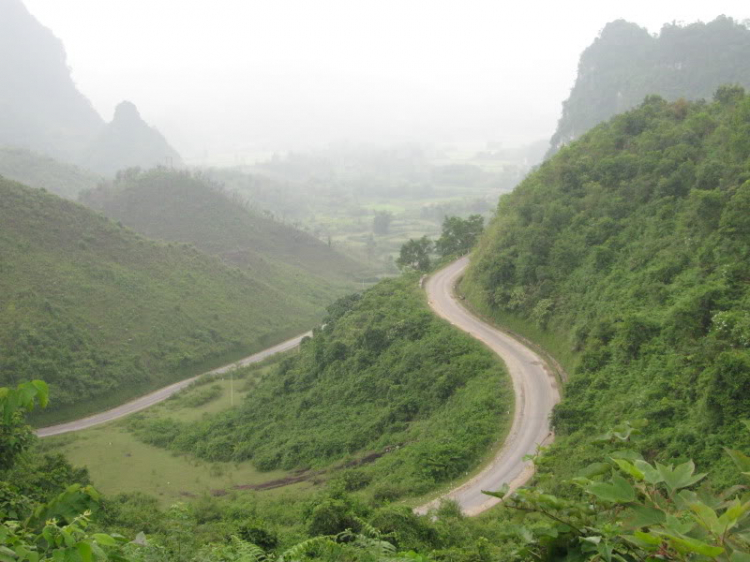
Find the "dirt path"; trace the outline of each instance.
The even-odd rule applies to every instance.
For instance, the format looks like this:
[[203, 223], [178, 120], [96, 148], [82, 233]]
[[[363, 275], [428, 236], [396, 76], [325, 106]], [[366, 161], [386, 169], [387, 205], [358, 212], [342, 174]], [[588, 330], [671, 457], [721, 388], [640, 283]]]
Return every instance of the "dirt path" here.
[[304, 337], [311, 336], [311, 331], [281, 343], [233, 363], [173, 384], [112, 409], [81, 419], [36, 430], [36, 436], [44, 437], [82, 430], [123, 417], [151, 406], [165, 400], [190, 384], [198, 378], [207, 374], [221, 374], [236, 368], [259, 362], [275, 354], [293, 349], [298, 346]]
[[524, 484], [533, 475], [533, 464], [523, 460], [526, 455], [534, 453], [539, 445], [550, 441], [553, 437], [550, 428], [549, 417], [553, 407], [560, 399], [558, 384], [553, 374], [539, 355], [514, 338], [479, 319], [462, 306], [454, 294], [454, 287], [468, 264], [468, 258], [464, 257], [432, 275], [425, 285], [430, 306], [439, 315], [485, 344], [502, 358], [512, 379], [515, 397], [515, 405], [513, 422], [505, 444], [488, 466], [472, 479], [432, 502], [417, 508], [417, 513], [424, 513], [429, 509], [437, 506], [441, 499], [448, 498], [457, 501], [466, 515], [476, 515], [497, 504], [501, 500], [482, 494], [482, 490], [495, 491], [507, 482], [514, 489]]

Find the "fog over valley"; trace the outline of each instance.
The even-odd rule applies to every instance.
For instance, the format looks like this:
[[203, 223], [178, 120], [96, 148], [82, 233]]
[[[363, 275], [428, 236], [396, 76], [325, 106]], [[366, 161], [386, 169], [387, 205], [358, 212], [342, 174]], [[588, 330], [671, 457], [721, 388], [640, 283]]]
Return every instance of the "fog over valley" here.
[[670, 2], [598, 2], [594, 1], [517, 3], [480, 0], [466, 2], [425, 0], [368, 2], [283, 0], [271, 2], [226, 0], [216, 3], [205, 0], [147, 2], [143, 0], [28, 0], [28, 9], [64, 42], [74, 81], [107, 121], [123, 98], [135, 102], [146, 120], [163, 132], [188, 163], [235, 163], [235, 156], [251, 158], [258, 153], [323, 146], [342, 140], [388, 143], [411, 141], [481, 145], [489, 141], [513, 146], [551, 137], [560, 114], [560, 104], [574, 83], [579, 54], [608, 22], [622, 17], [657, 33], [665, 22], [710, 21], [722, 13], [740, 20], [749, 16], [745, 2], [737, 0]]

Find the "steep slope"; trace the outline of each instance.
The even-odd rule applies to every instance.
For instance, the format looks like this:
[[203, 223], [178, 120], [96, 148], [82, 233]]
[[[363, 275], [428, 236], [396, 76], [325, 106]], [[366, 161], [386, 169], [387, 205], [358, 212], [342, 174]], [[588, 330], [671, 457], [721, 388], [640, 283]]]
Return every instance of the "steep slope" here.
[[43, 188], [65, 198], [76, 199], [80, 192], [94, 188], [104, 179], [89, 171], [70, 164], [66, 164], [47, 156], [21, 148], [0, 148], [0, 176], [19, 182], [32, 187]]
[[143, 121], [135, 105], [126, 101], [117, 106], [113, 119], [94, 140], [83, 158], [83, 162], [86, 167], [102, 174], [111, 175], [118, 171], [137, 166], [148, 168], [159, 165], [178, 166], [183, 165], [179, 155], [168, 143], [160, 132]]
[[90, 103], [77, 89], [71, 78], [62, 43], [30, 14], [20, 0], [0, 0], [0, 73], [3, 83], [0, 93], [0, 146], [9, 145], [27, 148], [69, 160], [75, 159], [105, 124]]
[[191, 247], [152, 242], [79, 205], [8, 180], [0, 180], [0, 385], [40, 377], [51, 384], [58, 405], [68, 412], [78, 414], [109, 405], [183, 377], [206, 363], [225, 361], [229, 355], [253, 351], [310, 327], [318, 313], [312, 306], [247, 273], [233, 269]]
[[285, 275], [279, 274], [279, 282], [309, 283], [313, 279], [326, 296], [334, 294], [323, 285], [348, 286], [360, 269], [358, 265], [310, 235], [251, 209], [239, 198], [202, 176], [162, 168], [145, 172], [131, 171], [120, 175], [111, 186], [104, 186], [82, 196], [83, 202], [103, 211], [107, 215], [150, 237], [190, 243], [207, 252], [219, 256], [227, 262], [254, 270], [259, 268], [290, 267]]
[[[509, 425], [513, 391], [501, 363], [482, 344], [433, 315], [426, 306], [416, 273], [381, 282], [361, 295], [350, 295], [331, 305], [323, 328], [315, 330], [312, 340], [303, 340], [300, 352], [283, 360], [269, 375], [256, 382], [239, 407], [188, 423], [169, 418], [149, 418], [149, 412], [131, 420], [131, 429], [144, 441], [211, 461], [252, 461], [259, 470], [323, 468], [335, 462], [368, 456], [371, 461], [349, 475], [353, 489], [368, 487], [368, 492], [391, 502], [402, 496], [417, 496], [472, 469]], [[361, 463], [353, 462], [343, 465], [353, 467]]]
[[747, 450], [750, 443], [741, 420], [750, 417], [750, 226], [750, 98], [737, 86], [718, 90], [715, 103], [669, 102], [650, 96], [641, 107], [600, 126], [561, 151], [499, 203], [497, 216], [484, 235], [463, 285], [471, 301], [480, 308], [555, 343], [564, 356], [574, 350], [569, 366], [576, 366], [553, 420], [559, 435], [556, 469], [561, 476], [601, 455], [589, 440], [623, 421], [648, 418], [647, 449], [654, 458], [693, 458], [705, 468], [718, 468], [718, 482], [728, 473], [722, 445]]
[[635, 24], [620, 20], [607, 24], [597, 39], [581, 55], [576, 82], [569, 97], [563, 104], [563, 113], [556, 132], [551, 140], [550, 155], [563, 145], [577, 138], [597, 124], [638, 105], [647, 94], [658, 94], [671, 101], [680, 98], [694, 100], [710, 98], [714, 91], [723, 84], [738, 84], [750, 88], [750, 28], [723, 16], [709, 23], [696, 23], [685, 26], [674, 24], [665, 25], [658, 36], [651, 36], [647, 30]]

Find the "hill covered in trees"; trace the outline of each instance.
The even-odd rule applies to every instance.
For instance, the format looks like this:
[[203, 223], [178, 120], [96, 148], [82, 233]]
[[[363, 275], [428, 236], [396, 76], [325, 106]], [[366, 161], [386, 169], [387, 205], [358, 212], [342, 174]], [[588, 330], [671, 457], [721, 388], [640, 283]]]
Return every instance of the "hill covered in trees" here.
[[240, 197], [199, 174], [158, 168], [150, 171], [130, 170], [120, 174], [114, 182], [82, 194], [81, 201], [103, 212], [108, 216], [151, 238], [190, 243], [206, 252], [220, 257], [226, 262], [265, 275], [278, 286], [286, 287], [290, 292], [303, 295], [322, 307], [328, 304], [346, 288], [353, 288], [352, 283], [362, 270], [360, 266], [309, 234], [273, 219], [259, 210], [253, 209]]
[[0, 5], [0, 73], [3, 77], [3, 87], [0, 91], [0, 146], [22, 148], [51, 156], [62, 161], [81, 165], [103, 174], [110, 174], [121, 168], [137, 165], [180, 164], [179, 156], [156, 130], [143, 123], [133, 105], [125, 102], [119, 106], [112, 123], [106, 124], [87, 98], [78, 90], [72, 79], [62, 42], [47, 28], [34, 18], [20, 0], [1, 0]]
[[472, 304], [547, 340], [572, 371], [554, 418], [557, 435], [555, 472], [559, 476], [596, 458], [591, 438], [626, 420], [646, 418], [650, 424], [645, 448], [654, 459], [693, 457], [703, 468], [715, 467], [718, 481], [725, 477], [729, 461], [723, 454], [723, 445], [747, 449], [750, 443], [741, 420], [750, 417], [750, 261], [750, 98], [740, 87], [721, 87], [712, 102], [670, 102], [652, 95], [638, 108], [601, 125], [561, 151], [499, 202], [497, 215], [481, 239], [463, 286]]
[[157, 243], [144, 238], [82, 206], [8, 180], [0, 179], [0, 334], [0, 385], [36, 378], [46, 379], [56, 397], [57, 407], [80, 413], [102, 404], [116, 402], [179, 378], [207, 363], [225, 361], [228, 355], [253, 351], [311, 327], [321, 310], [294, 294], [284, 292], [274, 280], [259, 273], [232, 268], [186, 244]]
[[659, 94], [670, 102], [682, 97], [691, 100], [710, 99], [716, 89], [723, 84], [737, 84], [750, 88], [750, 28], [728, 17], [722, 16], [711, 22], [682, 25], [674, 23], [665, 25], [659, 34], [654, 36], [638, 25], [622, 20], [617, 20], [606, 25], [597, 39], [582, 53], [579, 63], [577, 79], [569, 97], [563, 104], [563, 112], [556, 131], [551, 140], [550, 155], [597, 124], [638, 105], [646, 95]]
[[322, 328], [315, 330], [312, 339], [303, 341], [299, 354], [288, 357], [252, 388], [239, 407], [190, 423], [164, 419], [150, 423], [147, 412], [131, 423], [138, 437], [150, 443], [211, 461], [252, 461], [259, 470], [325, 468], [337, 461], [349, 461], [344, 466], [357, 467], [356, 459], [372, 455], [370, 461], [348, 475], [350, 491], [367, 488], [367, 495], [380, 501], [419, 496], [473, 468], [509, 425], [513, 398], [510, 382], [500, 362], [482, 344], [438, 318], [428, 309], [418, 283], [418, 273], [383, 281], [362, 294], [347, 295], [330, 306]]

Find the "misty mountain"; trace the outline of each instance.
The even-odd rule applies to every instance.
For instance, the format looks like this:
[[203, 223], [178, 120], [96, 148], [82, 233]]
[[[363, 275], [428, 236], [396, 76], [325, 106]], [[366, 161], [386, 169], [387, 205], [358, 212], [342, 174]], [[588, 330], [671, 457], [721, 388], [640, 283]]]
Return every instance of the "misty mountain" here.
[[71, 77], [63, 44], [52, 32], [33, 17], [20, 0], [0, 0], [0, 73], [3, 83], [0, 93], [0, 146], [19, 147], [48, 155], [67, 162], [85, 166], [101, 173], [111, 174], [119, 169], [132, 166], [150, 167], [158, 163], [181, 164], [179, 156], [168, 144], [160, 133], [143, 122], [133, 104], [124, 102], [118, 106], [113, 121], [107, 125], [88, 100], [77, 88]]
[[599, 123], [636, 106], [649, 94], [658, 94], [668, 100], [683, 98], [691, 100], [709, 99], [717, 88], [724, 84], [737, 84], [750, 88], [750, 28], [722, 15], [710, 23], [699, 22], [684, 26], [675, 23], [664, 25], [659, 35], [652, 35], [644, 28], [623, 20], [617, 20], [606, 25], [598, 38], [581, 54], [577, 79], [569, 97], [563, 104], [563, 112], [556, 131], [551, 140], [550, 155]]
[[0, 0], [0, 74], [3, 84], [0, 90], [0, 145], [9, 145], [27, 148], [67, 160], [75, 160], [88, 146], [104, 126], [104, 122], [87, 99], [76, 88], [67, 65], [65, 51], [62, 42], [31, 15], [20, 0]]
[[147, 168], [159, 165], [183, 165], [180, 156], [168, 143], [162, 134], [156, 129], [148, 125], [141, 117], [135, 105], [125, 100], [117, 106], [112, 122], [107, 124], [95, 140], [84, 158], [85, 166], [100, 173], [111, 175], [120, 170], [138, 166]]

